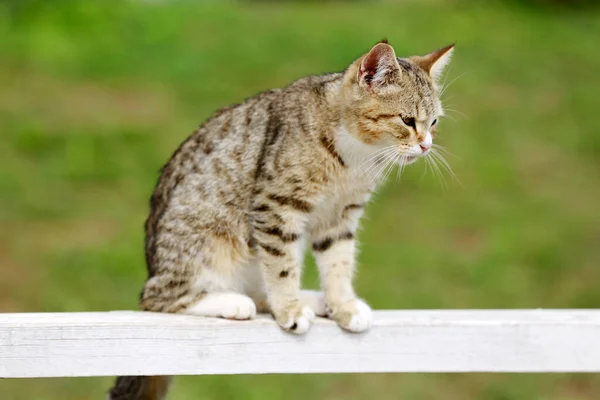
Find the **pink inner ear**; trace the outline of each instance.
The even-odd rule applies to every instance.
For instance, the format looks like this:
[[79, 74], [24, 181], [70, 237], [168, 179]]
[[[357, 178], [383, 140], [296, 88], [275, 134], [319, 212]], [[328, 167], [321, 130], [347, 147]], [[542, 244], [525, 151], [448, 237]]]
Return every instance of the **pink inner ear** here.
[[361, 68], [361, 74], [369, 74], [374, 75], [376, 72], [379, 64], [379, 60], [382, 54], [378, 46], [371, 51], [365, 58], [362, 63]]
[[381, 43], [374, 47], [364, 59], [361, 64], [360, 71], [360, 79], [366, 75], [375, 75], [380, 67], [385, 63], [381, 63], [382, 58], [389, 57], [395, 57], [390, 45]]

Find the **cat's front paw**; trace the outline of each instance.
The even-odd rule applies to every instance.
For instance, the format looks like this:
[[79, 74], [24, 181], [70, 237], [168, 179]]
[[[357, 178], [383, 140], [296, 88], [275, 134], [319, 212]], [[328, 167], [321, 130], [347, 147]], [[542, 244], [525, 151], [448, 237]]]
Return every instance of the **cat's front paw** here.
[[339, 326], [346, 330], [353, 332], [362, 332], [368, 330], [371, 326], [373, 317], [371, 308], [361, 299], [354, 299], [347, 301], [336, 304], [334, 302], [327, 310], [330, 318], [336, 321]]
[[315, 317], [314, 311], [308, 306], [299, 301], [297, 301], [281, 308], [274, 312], [274, 316], [279, 325], [285, 330], [295, 334], [303, 334], [307, 332], [310, 327], [310, 323]]

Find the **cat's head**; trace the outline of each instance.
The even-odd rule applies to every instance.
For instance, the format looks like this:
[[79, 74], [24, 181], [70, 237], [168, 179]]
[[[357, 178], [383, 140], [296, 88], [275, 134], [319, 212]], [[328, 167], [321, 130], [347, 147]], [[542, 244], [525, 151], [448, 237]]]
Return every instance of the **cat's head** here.
[[397, 160], [402, 164], [409, 164], [431, 151], [436, 127], [443, 112], [440, 96], [439, 79], [453, 52], [454, 45], [447, 46], [424, 56], [397, 57], [393, 48], [386, 40], [374, 46], [369, 52], [359, 59], [347, 70], [344, 88], [345, 92], [344, 122], [349, 131], [362, 142], [377, 148], [388, 147], [397, 149]]

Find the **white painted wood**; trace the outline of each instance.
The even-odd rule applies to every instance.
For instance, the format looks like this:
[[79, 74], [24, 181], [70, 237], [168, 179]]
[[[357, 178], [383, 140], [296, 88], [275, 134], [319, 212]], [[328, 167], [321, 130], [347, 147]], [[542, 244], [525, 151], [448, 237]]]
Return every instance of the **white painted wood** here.
[[80, 376], [228, 374], [294, 373], [405, 372], [600, 372], [600, 310], [466, 310], [462, 311], [377, 311], [372, 330], [364, 334], [352, 334], [341, 331], [332, 321], [318, 319], [307, 335], [301, 337], [283, 333], [269, 317], [261, 316], [257, 320], [243, 322], [187, 316], [124, 311], [93, 313], [0, 314], [0, 377], [57, 377]]

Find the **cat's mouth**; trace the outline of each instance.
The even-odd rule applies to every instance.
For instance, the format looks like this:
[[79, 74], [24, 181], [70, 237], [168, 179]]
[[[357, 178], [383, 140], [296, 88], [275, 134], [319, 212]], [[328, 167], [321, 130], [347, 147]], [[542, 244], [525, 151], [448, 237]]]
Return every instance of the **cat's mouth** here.
[[420, 158], [424, 157], [425, 156], [429, 153], [430, 149], [428, 148], [426, 149], [422, 149], [420, 154], [415, 154], [417, 153], [412, 152], [408, 154], [405, 153], [401, 158], [399, 162], [400, 165], [407, 165], [411, 164], [415, 162]]
[[399, 164], [404, 165], [408, 165], [413, 163], [417, 161], [422, 155], [406, 155], [400, 158]]

